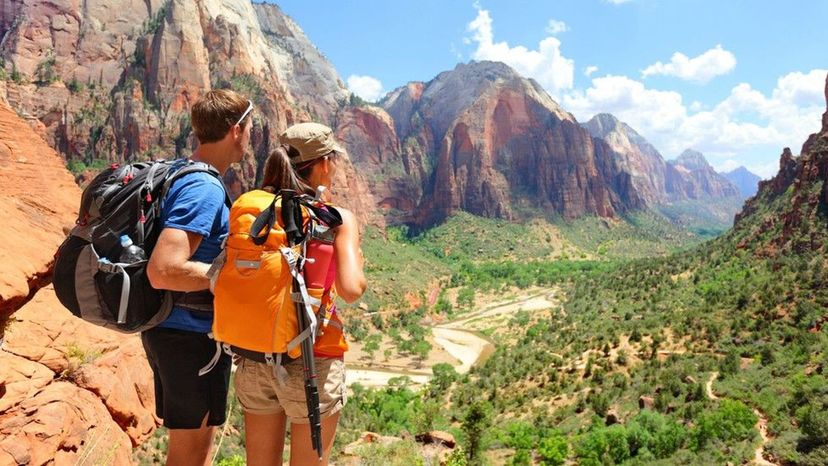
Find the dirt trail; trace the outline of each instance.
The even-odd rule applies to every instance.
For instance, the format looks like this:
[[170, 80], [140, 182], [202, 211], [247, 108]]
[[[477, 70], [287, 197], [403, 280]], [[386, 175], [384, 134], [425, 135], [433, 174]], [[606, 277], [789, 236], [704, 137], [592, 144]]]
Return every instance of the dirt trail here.
[[[767, 428], [767, 418], [759, 410], [754, 408], [753, 412], [757, 417], [757, 422], [755, 426], [760, 433], [761, 441], [755, 450], [753, 464], [756, 466], [779, 466], [778, 463], [771, 462], [765, 459], [763, 454], [765, 447], [772, 439], [769, 434]], [[720, 398], [715, 395], [712, 389], [712, 384], [719, 374], [718, 372], [713, 372], [706, 384], [706, 388], [707, 396], [712, 400], [717, 400]]]
[[719, 373], [717, 371], [712, 373], [709, 379], [706, 384], [706, 390], [708, 398], [712, 400], [718, 400], [719, 398], [714, 393], [712, 389], [712, 385], [715, 379], [718, 377]]

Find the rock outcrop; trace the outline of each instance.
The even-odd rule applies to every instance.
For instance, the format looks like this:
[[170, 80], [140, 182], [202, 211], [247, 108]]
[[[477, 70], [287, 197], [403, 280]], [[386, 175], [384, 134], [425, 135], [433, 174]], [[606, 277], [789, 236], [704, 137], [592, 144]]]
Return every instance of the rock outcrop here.
[[717, 173], [700, 152], [688, 148], [676, 159], [668, 162], [666, 181], [667, 190], [673, 199], [701, 199], [707, 197], [717, 198], [736, 197], [740, 195], [737, 187], [723, 176]]
[[605, 158], [607, 151], [597, 151], [589, 134], [535, 82], [521, 77], [505, 64], [492, 62], [471, 62], [439, 75], [429, 83], [412, 83], [390, 93], [380, 104], [393, 118], [405, 161], [409, 161], [406, 174], [415, 181], [420, 172], [422, 192], [415, 223], [425, 226], [435, 223], [459, 209], [483, 216], [509, 218], [515, 217], [513, 205], [520, 204], [556, 212], [569, 219], [588, 214], [610, 217], [638, 202], [615, 189], [625, 183], [616, 181], [616, 164]]
[[131, 464], [131, 449], [153, 433], [158, 423], [154, 415], [152, 376], [138, 336], [127, 337], [86, 323], [74, 317], [59, 304], [50, 283], [54, 253], [75, 219], [81, 193], [61, 159], [25, 122], [6, 106], [0, 104], [0, 205], [5, 216], [0, 234], [0, 327], [0, 381], [0, 464], [78, 464], [86, 461], [92, 464]]
[[632, 187], [646, 204], [650, 206], [668, 201], [669, 197], [665, 184], [667, 166], [661, 154], [644, 138], [633, 129], [610, 114], [602, 113], [595, 116], [583, 125], [593, 137], [604, 141], [613, 152], [609, 156], [618, 164], [618, 171], [629, 174]]
[[[0, 49], [8, 79], [1, 94], [15, 110], [38, 121], [45, 139], [80, 171], [126, 160], [189, 155], [195, 144], [189, 117], [190, 106], [203, 92], [216, 87], [235, 89], [255, 102], [252, 153], [228, 173], [226, 181], [237, 193], [253, 186], [265, 158], [278, 142], [278, 135], [291, 123], [315, 120], [334, 126], [337, 112], [348, 103], [349, 94], [333, 68], [297, 25], [274, 5], [208, 0], [197, 2], [178, 0], [83, 2], [83, 6], [69, 0], [36, 1], [13, 4], [0, 10], [0, 27], [5, 36]], [[349, 166], [348, 184], [337, 191], [349, 194], [334, 200], [353, 209], [363, 222], [382, 223], [373, 214], [374, 202], [362, 177]]]
[[53, 255], [65, 236], [64, 230], [73, 225], [81, 192], [65, 168], [64, 162], [13, 110], [0, 103], [0, 203], [0, 209], [3, 213], [3, 226], [0, 230], [0, 340], [5, 321], [12, 312], [23, 305], [40, 287], [49, 282], [52, 273]]
[[609, 156], [618, 166], [616, 171], [629, 174], [631, 186], [647, 206], [651, 206], [687, 200], [728, 198], [741, 195], [737, 187], [724, 176], [716, 173], [701, 153], [688, 149], [675, 160], [666, 162], [661, 154], [644, 138], [633, 129], [610, 114], [599, 114], [583, 125], [593, 137], [606, 143], [612, 151]]
[[[131, 464], [132, 447], [138, 445], [151, 435], [159, 422], [154, 415], [154, 396], [151, 373], [138, 336], [125, 336], [85, 323], [62, 308], [50, 286], [39, 291], [34, 299], [14, 314], [0, 356], [0, 379], [6, 382], [6, 393], [0, 400], [0, 464], [9, 464], [3, 460], [5, 454], [16, 460], [10, 464], [44, 464], [50, 459], [61, 460], [68, 464], [75, 464], [84, 458], [92, 464]], [[20, 462], [20, 458], [29, 458], [30, 462]]]
[[[828, 236], [825, 232], [825, 213], [828, 209], [828, 109], [823, 115], [821, 131], [811, 135], [803, 145], [800, 155], [796, 158], [788, 147], [784, 149], [780, 158], [780, 170], [774, 178], [759, 183], [757, 194], [746, 202], [744, 209], [737, 216], [732, 235], [738, 240], [738, 248], [755, 250], [760, 255], [774, 256], [811, 251], [824, 251]], [[828, 77], [826, 83], [826, 102], [828, 102]]]

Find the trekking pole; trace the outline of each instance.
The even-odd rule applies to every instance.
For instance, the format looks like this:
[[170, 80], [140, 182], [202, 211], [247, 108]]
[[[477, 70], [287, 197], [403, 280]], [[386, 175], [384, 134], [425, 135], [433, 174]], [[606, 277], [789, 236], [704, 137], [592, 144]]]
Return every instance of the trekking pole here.
[[[313, 349], [313, 339], [309, 335], [301, 341], [301, 350], [303, 362], [304, 386], [311, 436], [312, 447], [316, 450], [321, 461], [323, 457], [323, 451], [321, 433], [321, 423], [319, 407], [319, 397]], [[293, 247], [305, 238], [300, 228], [303, 220], [299, 200], [294, 198], [294, 191], [282, 190], [282, 219], [289, 246]], [[300, 335], [312, 325], [306, 310], [310, 305], [303, 297], [301, 305], [294, 300], [294, 305], [296, 312]], [[303, 296], [307, 294], [297, 276], [301, 277], [302, 265], [301, 260], [295, 265], [298, 269], [292, 280], [292, 286], [293, 296]]]
[[[302, 343], [302, 352], [304, 375], [305, 392], [311, 435], [311, 440], [313, 447], [317, 452], [321, 461], [323, 457], [323, 451], [321, 435], [321, 422], [319, 408], [319, 397], [317, 381], [317, 377], [313, 352], [313, 344], [310, 338], [305, 338]], [[307, 316], [302, 312], [297, 309], [300, 321], [300, 332], [308, 327]], [[297, 288], [298, 283], [294, 280], [294, 289]]]

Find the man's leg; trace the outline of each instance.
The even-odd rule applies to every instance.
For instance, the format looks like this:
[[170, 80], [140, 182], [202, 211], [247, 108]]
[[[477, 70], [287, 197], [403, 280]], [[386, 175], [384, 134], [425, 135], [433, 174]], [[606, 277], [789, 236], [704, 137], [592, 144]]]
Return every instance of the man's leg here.
[[206, 415], [202, 427], [195, 429], [169, 429], [169, 440], [166, 466], [209, 466], [211, 462], [212, 445], [216, 430], [216, 426], [206, 426], [207, 418]]
[[157, 415], [162, 418], [169, 431], [169, 440], [166, 465], [170, 466], [209, 465], [215, 428], [225, 421], [226, 400], [231, 365], [230, 358], [223, 354], [214, 369], [203, 376], [198, 375], [198, 370], [205, 366], [215, 353], [215, 344], [207, 335], [164, 328], [155, 328], [143, 333], [142, 337], [147, 355], [154, 373]]

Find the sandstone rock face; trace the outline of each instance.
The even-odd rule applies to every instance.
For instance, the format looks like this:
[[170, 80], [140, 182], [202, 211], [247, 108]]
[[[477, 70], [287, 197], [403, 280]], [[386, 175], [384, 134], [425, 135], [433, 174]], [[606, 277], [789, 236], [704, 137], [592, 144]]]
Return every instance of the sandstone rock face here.
[[289, 17], [282, 12], [275, 3], [258, 3], [253, 5], [264, 35], [268, 42], [276, 52], [284, 55], [281, 67], [275, 70], [282, 82], [286, 83], [298, 105], [304, 107], [318, 121], [331, 122], [336, 111], [348, 99], [349, 94], [333, 66], [310, 41], [298, 25]]
[[386, 219], [393, 223], [406, 223], [412, 221], [412, 214], [422, 196], [421, 180], [423, 175], [422, 171], [416, 169], [412, 170], [412, 166], [420, 168], [421, 164], [419, 160], [411, 161], [409, 152], [403, 152], [391, 117], [382, 108], [371, 106], [347, 107], [339, 113], [336, 136], [347, 148], [349, 156], [365, 180], [376, 204], [366, 207], [372, 210], [380, 207]]
[[570, 114], [561, 109], [536, 82], [522, 78], [506, 65], [492, 62], [460, 64], [452, 71], [442, 73], [426, 84], [414, 83], [391, 92], [381, 105], [393, 118], [403, 151], [420, 155], [408, 159], [421, 162], [419, 166], [410, 165], [409, 177], [418, 170], [422, 173], [423, 196], [415, 222], [422, 226], [433, 224], [460, 209], [482, 216], [514, 218], [513, 202], [522, 202], [541, 209], [552, 210], [568, 218], [589, 214], [609, 217], [630, 207], [613, 188], [616, 167], [595, 150], [592, 139]]
[[[8, 74], [15, 70], [19, 79], [7, 81], [1, 94], [15, 110], [40, 122], [46, 140], [68, 159], [94, 167], [126, 160], [188, 156], [196, 145], [189, 118], [190, 105], [203, 93], [215, 87], [232, 88], [249, 97], [255, 105], [251, 154], [229, 172], [226, 180], [236, 194], [253, 187], [263, 161], [278, 142], [278, 135], [291, 123], [316, 120], [333, 126], [338, 110], [348, 102], [349, 93], [331, 65], [304, 35], [300, 28], [274, 5], [210, 0], [195, 2], [180, 0], [157, 0], [138, 2], [131, 0], [77, 2], [73, 0], [14, 2], [0, 9], [0, 31], [6, 35], [0, 49]], [[364, 222], [383, 223], [373, 213], [375, 204], [362, 177], [350, 166], [342, 171], [349, 175], [336, 201], [354, 209]]]
[[0, 230], [0, 339], [2, 335], [3, 323], [10, 314], [30, 299], [38, 288], [50, 280], [54, 253], [65, 237], [64, 229], [73, 226], [81, 192], [65, 168], [63, 160], [21, 119], [9, 108], [0, 103], [0, 209], [3, 213], [3, 226]]
[[[760, 182], [757, 195], [747, 201], [742, 211], [737, 215], [733, 234], [741, 238], [738, 247], [756, 249], [759, 254], [771, 256], [808, 251], [823, 250], [825, 243], [823, 213], [828, 206], [828, 110], [823, 116], [823, 127], [821, 131], [810, 136], [803, 146], [801, 155], [795, 158], [790, 149], [785, 147], [780, 158], [780, 170], [774, 178]], [[760, 208], [775, 204], [775, 209], [760, 214]], [[828, 78], [826, 78], [826, 101], [828, 101]], [[783, 202], [779, 204], [774, 202], [781, 198]]]
[[88, 461], [93, 464], [131, 465], [131, 447], [128, 436], [114, 423], [100, 400], [90, 393], [67, 382], [56, 382], [9, 410], [0, 414], [0, 464], [47, 464], [68, 465]]
[[148, 20], [157, 13], [163, 4], [163, 0], [131, 1], [112, 2], [104, 0], [88, 0], [81, 3], [74, 1], [57, 1], [31, 0], [27, 1], [5, 1], [0, 13], [0, 32], [5, 38], [3, 44], [3, 55], [8, 63], [13, 63], [17, 71], [34, 80], [48, 78], [48, 74], [66, 78], [66, 82], [73, 78], [82, 83], [94, 81], [108, 87], [115, 85], [123, 72], [125, 58], [134, 54], [136, 38], [146, 30]]
[[666, 164], [660, 153], [647, 141], [633, 129], [610, 114], [603, 113], [595, 116], [583, 125], [593, 137], [603, 140], [609, 147], [613, 153], [608, 156], [617, 163], [618, 171], [629, 174], [631, 186], [639, 195], [644, 203], [650, 206], [668, 201], [668, 194], [665, 186]]
[[0, 337], [0, 464], [114, 464], [131, 464], [131, 448], [146, 439], [158, 425], [154, 412], [154, 396], [151, 373], [138, 336], [128, 337], [82, 322], [61, 306], [50, 285], [53, 255], [74, 221], [81, 193], [58, 155], [20, 118], [6, 106], [0, 104], [0, 206], [4, 215], [0, 236], [0, 307]]
[[701, 153], [688, 148], [676, 160], [670, 161], [667, 173], [667, 189], [673, 199], [698, 199], [706, 197], [722, 198], [727, 197], [735, 197], [740, 195], [737, 187], [723, 176], [715, 172]]
[[40, 290], [33, 300], [15, 313], [0, 353], [0, 375], [6, 384], [6, 393], [0, 400], [0, 465], [5, 454], [15, 458], [30, 456], [32, 464], [44, 464], [36, 460], [59, 459], [71, 465], [88, 456], [93, 464], [131, 464], [131, 449], [150, 436], [159, 423], [154, 413], [153, 379], [138, 335], [126, 336], [88, 324], [74, 317], [59, 304], [51, 285]]
[[[666, 162], [660, 153], [648, 142], [633, 129], [610, 114], [599, 114], [583, 125], [593, 137], [606, 143], [611, 151], [608, 156], [616, 166], [615, 172], [629, 175], [630, 193], [637, 193], [643, 203], [650, 206], [693, 199], [711, 199], [728, 198], [741, 195], [736, 186], [725, 177], [716, 173], [701, 153], [688, 149], [674, 161]], [[624, 186], [618, 186], [617, 191], [625, 192]]]

